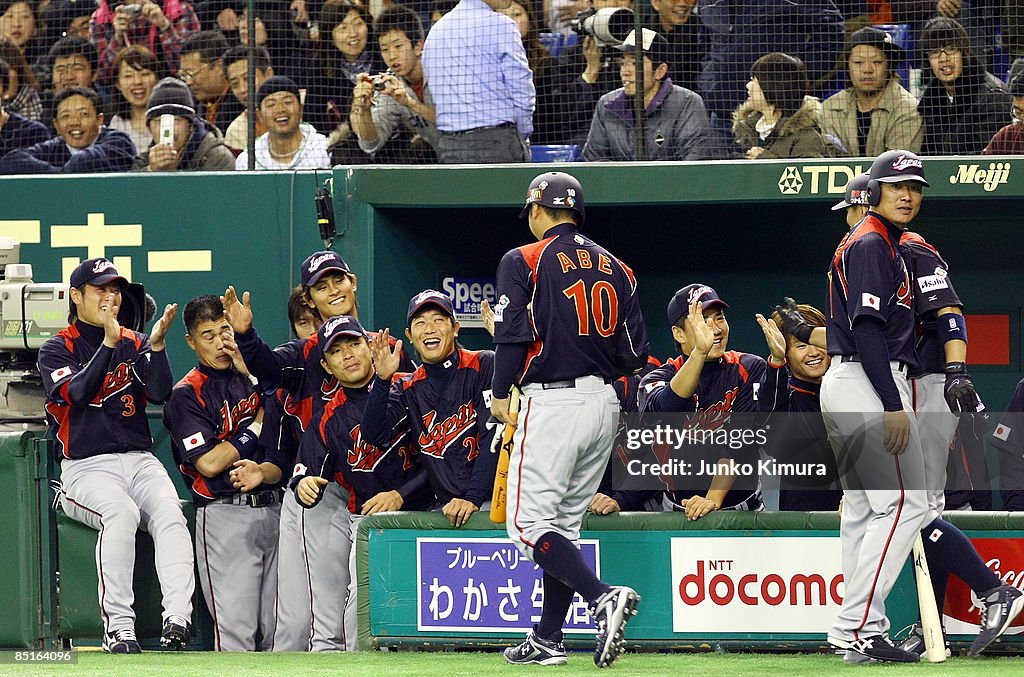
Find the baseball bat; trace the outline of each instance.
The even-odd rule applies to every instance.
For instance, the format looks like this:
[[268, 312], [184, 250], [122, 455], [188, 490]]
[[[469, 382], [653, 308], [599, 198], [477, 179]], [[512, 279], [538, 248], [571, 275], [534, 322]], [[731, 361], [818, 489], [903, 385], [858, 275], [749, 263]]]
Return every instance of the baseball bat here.
[[[499, 450], [499, 456], [494, 483], [490, 513], [491, 522], [501, 524], [506, 522], [507, 493], [508, 472], [515, 428], [507, 423], [503, 430]], [[518, 389], [513, 386], [510, 397], [509, 414], [513, 421], [517, 421], [518, 417], [520, 395]]]
[[945, 643], [929, 570], [921, 535], [918, 534], [913, 547], [913, 557], [920, 612], [921, 625], [925, 646], [925, 659], [932, 663], [940, 663], [945, 661]]

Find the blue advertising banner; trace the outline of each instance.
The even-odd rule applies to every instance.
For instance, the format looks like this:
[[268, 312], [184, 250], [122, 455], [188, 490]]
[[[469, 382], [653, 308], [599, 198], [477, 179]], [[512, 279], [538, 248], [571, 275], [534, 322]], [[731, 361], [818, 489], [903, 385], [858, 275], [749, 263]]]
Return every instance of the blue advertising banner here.
[[[418, 609], [417, 630], [422, 631], [514, 632], [518, 630], [526, 631], [539, 621], [543, 602], [542, 572], [537, 565], [525, 558], [507, 538], [416, 538], [416, 549], [418, 580]], [[563, 630], [567, 633], [594, 633], [594, 626], [585, 601], [577, 593], [569, 610]], [[599, 542], [595, 540], [580, 540], [581, 551], [586, 562], [599, 575]]]

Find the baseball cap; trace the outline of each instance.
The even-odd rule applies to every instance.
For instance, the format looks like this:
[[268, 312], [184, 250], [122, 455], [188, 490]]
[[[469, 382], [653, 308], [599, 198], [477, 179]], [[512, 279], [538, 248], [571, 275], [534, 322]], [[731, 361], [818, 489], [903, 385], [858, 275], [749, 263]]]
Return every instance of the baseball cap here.
[[668, 305], [667, 310], [668, 319], [671, 326], [677, 325], [680, 319], [688, 315], [690, 303], [699, 299], [702, 304], [702, 310], [706, 310], [710, 307], [717, 304], [727, 309], [729, 305], [721, 299], [717, 292], [709, 286], [699, 283], [693, 283], [678, 290], [673, 296]]
[[[667, 63], [666, 55], [668, 51], [668, 42], [664, 37], [655, 31], [647, 28], [642, 28], [642, 49], [645, 55], [651, 59], [652, 64], [655, 68], [662, 63]], [[623, 42], [619, 45], [614, 48], [625, 53], [634, 53], [636, 48], [636, 37], [634, 28], [627, 36]]]
[[407, 314], [407, 323], [411, 324], [412, 318], [425, 306], [432, 305], [436, 306], [445, 313], [454, 319], [455, 315], [453, 305], [449, 296], [441, 292], [432, 289], [428, 289], [419, 293], [410, 299]]
[[343, 336], [356, 337], [367, 337], [366, 332], [357, 319], [348, 315], [339, 315], [331, 318], [321, 326], [318, 332], [318, 344], [323, 355], [337, 339]]
[[530, 204], [536, 203], [547, 207], [559, 209], [569, 209], [577, 212], [582, 222], [585, 216], [582, 186], [576, 178], [569, 174], [562, 172], [546, 172], [535, 177], [528, 188], [525, 204], [520, 213], [521, 220], [528, 217]]
[[881, 154], [874, 161], [869, 171], [870, 180], [882, 183], [896, 183], [906, 181], [915, 181], [927, 186], [931, 185], [926, 180], [922, 161], [916, 154], [905, 150], [892, 150]]
[[868, 186], [870, 179], [870, 174], [862, 174], [855, 177], [848, 182], [846, 187], [844, 200], [834, 205], [831, 209], [833, 211], [841, 210], [854, 205], [868, 205]]
[[313, 285], [326, 273], [330, 271], [339, 271], [345, 273], [351, 273], [349, 266], [337, 252], [327, 250], [315, 252], [305, 259], [301, 268], [300, 281], [301, 287], [308, 287]]
[[102, 257], [85, 260], [70, 275], [70, 287], [78, 288], [85, 284], [100, 286], [114, 280], [120, 280], [124, 285], [128, 285], [128, 280], [119, 274], [112, 262]]
[[880, 49], [885, 55], [889, 63], [889, 68], [893, 69], [894, 65], [905, 61], [907, 57], [906, 52], [903, 47], [896, 43], [891, 34], [883, 30], [868, 26], [855, 31], [850, 37], [847, 54], [851, 53], [853, 48], [859, 45], [867, 45]]

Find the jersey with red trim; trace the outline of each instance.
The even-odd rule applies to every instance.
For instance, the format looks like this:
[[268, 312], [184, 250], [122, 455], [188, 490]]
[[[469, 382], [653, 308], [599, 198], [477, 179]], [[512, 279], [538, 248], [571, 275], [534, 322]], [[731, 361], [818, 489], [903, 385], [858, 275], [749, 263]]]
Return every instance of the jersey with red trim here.
[[302, 432], [301, 425], [297, 418], [288, 414], [286, 410], [290, 405], [290, 397], [284, 389], [280, 388], [272, 392], [264, 394], [263, 399], [264, 416], [260, 439], [261, 444], [269, 450], [276, 450], [276, 456], [281, 459], [283, 474], [283, 484], [287, 486], [289, 474], [293, 473]]
[[871, 317], [884, 322], [883, 331], [890, 359], [916, 365], [914, 345], [915, 329], [910, 277], [901, 252], [899, 241], [902, 231], [874, 212], [870, 212], [843, 239], [835, 253], [829, 269], [829, 319], [827, 325], [828, 352], [832, 355], [852, 355], [858, 352], [853, 332], [853, 323], [861, 316]]
[[[272, 350], [258, 336], [253, 329], [246, 334], [238, 336], [238, 343], [246, 364], [257, 378], [263, 388], [284, 388], [291, 397], [287, 412], [299, 420], [303, 430], [307, 430], [312, 420], [318, 416], [339, 387], [338, 381], [321, 365], [321, 352], [318, 345], [319, 336], [315, 334], [306, 339], [297, 339], [283, 344]], [[410, 373], [415, 367], [403, 348], [399, 370]], [[390, 341], [392, 346], [397, 345], [393, 336]], [[374, 332], [367, 332], [370, 337], [375, 336]]]
[[[907, 261], [912, 280], [913, 296], [913, 306], [918, 324], [918, 337], [916, 347], [921, 373], [943, 373], [945, 365], [944, 341], [941, 333], [949, 330], [948, 317], [940, 321], [935, 312], [946, 307], [963, 308], [962, 303], [953, 286], [948, 270], [948, 266], [936, 249], [916, 232], [904, 232], [900, 241], [908, 254]], [[952, 328], [955, 332], [958, 328], [955, 323]]]
[[306, 474], [333, 479], [349, 489], [349, 511], [355, 514], [360, 513], [366, 500], [382, 492], [397, 490], [404, 499], [403, 510], [428, 510], [433, 502], [433, 494], [429, 491], [427, 477], [416, 452], [416, 442], [404, 420], [389, 433], [390, 442], [381, 446], [376, 446], [364, 440], [361, 432], [363, 412], [369, 397], [369, 386], [360, 388], [340, 388], [328, 403], [314, 426], [303, 436], [300, 447], [299, 460]]
[[148, 336], [123, 328], [117, 345], [111, 353], [101, 388], [86, 406], [72, 406], [68, 392], [69, 383], [96, 355], [103, 342], [103, 328], [76, 322], [46, 341], [39, 351], [37, 365], [46, 393], [46, 416], [58, 459], [80, 459], [107, 453], [151, 450], [153, 443], [145, 408], [150, 400], [159, 401], [147, 391], [147, 380], [158, 375], [150, 369], [164, 370], [161, 376], [169, 387], [173, 379], [164, 353], [154, 360]]
[[643, 377], [662, 365], [658, 358], [648, 355], [646, 364], [640, 373], [619, 377], [613, 384], [621, 410], [628, 413], [638, 411], [638, 395], [639, 385]]
[[[255, 420], [262, 405], [262, 398], [248, 377], [233, 369], [219, 370], [198, 364], [176, 384], [163, 410], [164, 425], [169, 430], [174, 458], [186, 484], [191, 490], [198, 505], [204, 505], [216, 498], [237, 493], [229, 478], [230, 466], [214, 477], [204, 477], [197, 469], [195, 463], [197, 459], [246, 428]], [[257, 463], [271, 461], [287, 472], [288, 466], [274, 455], [277, 450], [267, 450], [260, 444], [249, 458]]]
[[640, 308], [635, 277], [630, 269], [602, 247], [578, 232], [574, 224], [560, 224], [548, 230], [544, 240], [506, 252], [498, 267], [495, 313], [495, 343], [529, 343], [525, 365], [515, 379], [520, 383], [560, 381], [588, 375], [600, 375], [609, 382], [625, 374], [632, 374], [644, 366], [649, 349], [648, 336]]
[[[1020, 380], [1017, 385], [1005, 412], [989, 439], [995, 447], [1019, 460], [1024, 456], [1024, 380]], [[1011, 487], [1017, 490], [1021, 487]]]
[[[454, 498], [470, 500], [478, 506], [491, 497], [496, 457], [490, 450], [490, 440], [494, 432], [487, 427], [490, 411], [491, 380], [493, 376], [494, 351], [473, 351], [457, 348], [453, 356], [440, 365], [421, 365], [413, 373], [395, 380], [389, 393], [373, 388], [362, 419], [362, 430], [365, 440], [381, 447], [389, 443], [389, 435], [404, 419], [414, 438], [435, 495], [442, 506]], [[451, 370], [446, 387], [437, 391], [428, 373], [435, 369]]]

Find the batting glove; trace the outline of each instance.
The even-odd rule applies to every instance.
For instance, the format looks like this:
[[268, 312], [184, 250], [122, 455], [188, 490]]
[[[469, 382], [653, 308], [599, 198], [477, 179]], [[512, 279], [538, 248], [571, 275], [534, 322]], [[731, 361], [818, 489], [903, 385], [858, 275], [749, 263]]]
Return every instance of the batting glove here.
[[785, 297], [783, 305], [777, 305], [774, 309], [779, 315], [782, 321], [782, 331], [792, 335], [802, 342], [805, 343], [809, 342], [814, 326], [808, 323], [797, 307], [795, 300], [790, 297]]
[[965, 362], [954, 362], [946, 365], [945, 370], [945, 377], [944, 396], [948, 406], [953, 413], [978, 413], [983, 412], [985, 408], [977, 393], [971, 377], [967, 372]]

